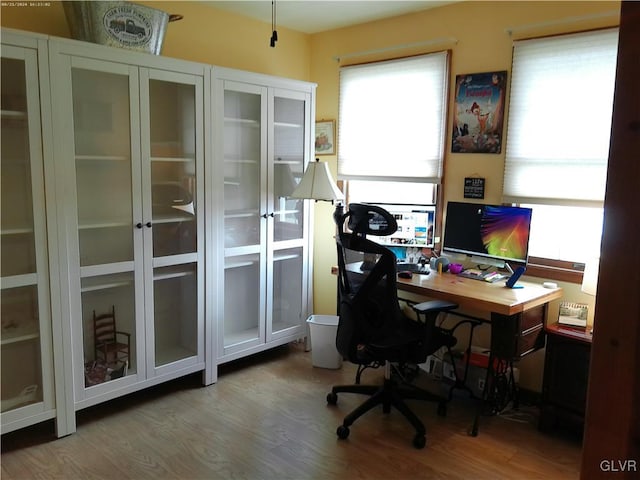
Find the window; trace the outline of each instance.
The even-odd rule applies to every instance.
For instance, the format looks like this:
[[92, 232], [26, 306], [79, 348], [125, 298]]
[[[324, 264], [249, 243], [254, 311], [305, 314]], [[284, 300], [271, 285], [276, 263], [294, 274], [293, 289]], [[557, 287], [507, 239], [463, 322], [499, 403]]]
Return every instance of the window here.
[[[338, 159], [338, 178], [344, 180], [379, 180], [439, 183], [441, 177], [444, 147], [446, 102], [448, 79], [448, 56], [446, 52], [341, 68], [338, 137], [339, 150]], [[394, 202], [402, 202], [403, 198], [395, 198]]]
[[602, 209], [605, 187], [616, 68], [618, 30], [605, 30], [531, 40], [519, 41], [514, 44], [504, 180], [504, 201], [522, 204], [534, 208], [530, 245], [530, 256], [574, 262], [583, 262], [599, 252], [603, 218]]

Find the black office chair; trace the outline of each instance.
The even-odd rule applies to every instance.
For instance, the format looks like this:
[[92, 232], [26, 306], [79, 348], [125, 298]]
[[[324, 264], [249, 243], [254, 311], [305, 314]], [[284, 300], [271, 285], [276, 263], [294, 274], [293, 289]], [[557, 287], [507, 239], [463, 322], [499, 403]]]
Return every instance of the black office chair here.
[[[424, 302], [412, 306], [418, 317], [418, 321], [405, 316], [401, 310], [397, 294], [396, 279], [396, 256], [388, 249], [366, 238], [366, 235], [389, 235], [397, 229], [397, 222], [386, 210], [372, 205], [350, 204], [348, 213], [334, 216], [337, 224], [339, 322], [336, 339], [336, 345], [339, 352], [345, 359], [358, 365], [356, 384], [334, 386], [327, 396], [327, 402], [332, 405], [337, 404], [337, 393], [354, 393], [370, 395], [368, 399], [344, 418], [343, 424], [337, 428], [337, 436], [343, 440], [349, 436], [349, 427], [361, 416], [376, 406], [382, 403], [384, 413], [390, 413], [392, 406], [401, 412], [416, 430], [413, 445], [417, 448], [423, 448], [426, 442], [426, 431], [424, 425], [405, 403], [404, 399], [418, 399], [438, 402], [438, 413], [444, 415], [447, 399], [398, 380], [391, 370], [402, 372], [405, 367], [425, 362], [427, 357], [443, 346], [449, 349], [456, 343], [455, 337], [435, 325], [437, 315], [457, 308], [457, 304], [438, 300]], [[360, 375], [365, 367], [385, 367], [385, 377], [383, 385], [360, 385]], [[352, 233], [346, 233], [343, 227], [346, 220]]]

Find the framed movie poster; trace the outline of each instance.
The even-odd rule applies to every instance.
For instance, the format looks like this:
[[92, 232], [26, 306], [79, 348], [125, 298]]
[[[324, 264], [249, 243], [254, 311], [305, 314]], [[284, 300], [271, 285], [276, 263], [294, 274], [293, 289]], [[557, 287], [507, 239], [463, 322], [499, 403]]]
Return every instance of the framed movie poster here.
[[503, 133], [504, 106], [506, 91], [506, 71], [492, 72], [458, 75], [456, 77], [454, 114], [453, 118], [452, 153], [500, 153], [502, 148]]

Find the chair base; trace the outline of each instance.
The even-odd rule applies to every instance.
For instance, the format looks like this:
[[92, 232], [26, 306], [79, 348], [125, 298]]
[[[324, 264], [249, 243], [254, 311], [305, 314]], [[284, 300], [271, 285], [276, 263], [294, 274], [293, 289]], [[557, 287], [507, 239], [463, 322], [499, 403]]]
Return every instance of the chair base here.
[[338, 427], [337, 434], [342, 440], [349, 436], [349, 427], [360, 417], [378, 405], [382, 405], [384, 413], [389, 414], [392, 406], [398, 410], [409, 422], [414, 428], [416, 432], [412, 442], [415, 448], [423, 448], [426, 443], [426, 430], [424, 424], [408, 406], [404, 400], [413, 399], [438, 402], [438, 414], [442, 416], [446, 415], [446, 407], [447, 399], [415, 387], [407, 387], [400, 385], [393, 379], [385, 378], [383, 385], [335, 385], [327, 396], [327, 403], [333, 405], [337, 404], [337, 393], [352, 393], [370, 395], [370, 397], [345, 417], [342, 425]]

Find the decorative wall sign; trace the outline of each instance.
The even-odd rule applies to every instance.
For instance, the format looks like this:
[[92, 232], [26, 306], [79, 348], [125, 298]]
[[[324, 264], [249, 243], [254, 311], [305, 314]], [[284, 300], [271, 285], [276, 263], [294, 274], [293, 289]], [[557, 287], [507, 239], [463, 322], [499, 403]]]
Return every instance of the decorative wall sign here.
[[322, 120], [316, 122], [315, 129], [315, 155], [331, 155], [335, 154], [335, 120]]
[[453, 118], [452, 153], [501, 153], [507, 71], [499, 72], [492, 72], [460, 75], [456, 75], [455, 105]]
[[466, 177], [464, 180], [464, 198], [480, 199], [484, 199], [485, 189], [485, 178], [475, 177]]

